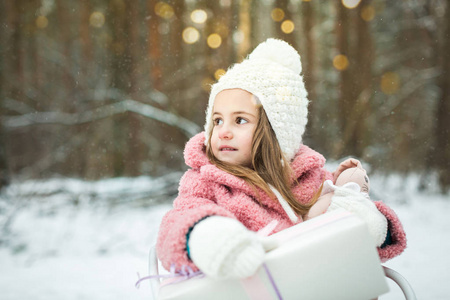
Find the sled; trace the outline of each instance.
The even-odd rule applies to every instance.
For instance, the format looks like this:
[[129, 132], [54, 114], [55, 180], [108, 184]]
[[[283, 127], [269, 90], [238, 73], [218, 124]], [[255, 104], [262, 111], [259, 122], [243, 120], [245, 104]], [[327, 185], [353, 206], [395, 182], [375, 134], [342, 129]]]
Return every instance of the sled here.
[[301, 223], [264, 238], [274, 247], [267, 250], [264, 264], [254, 276], [241, 280], [237, 279], [217, 280], [205, 276], [200, 272], [185, 269], [180, 273], [161, 271], [160, 264], [156, 256], [155, 247], [150, 250], [149, 270], [152, 293], [155, 300], [222, 299], [242, 300], [247, 299], [312, 299], [316, 300], [341, 299], [349, 300], [374, 299], [389, 291], [386, 278], [393, 280], [401, 289], [406, 300], [417, 300], [413, 289], [404, 277], [397, 272], [381, 265], [378, 254], [365, 223], [357, 217], [343, 210], [337, 210]]

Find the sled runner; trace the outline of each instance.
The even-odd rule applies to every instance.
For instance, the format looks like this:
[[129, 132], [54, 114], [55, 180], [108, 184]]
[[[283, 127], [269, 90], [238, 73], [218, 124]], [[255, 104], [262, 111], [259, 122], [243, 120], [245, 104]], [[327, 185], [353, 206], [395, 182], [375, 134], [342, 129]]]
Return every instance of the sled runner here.
[[231, 299], [235, 300], [246, 299], [315, 299], [344, 299], [349, 300], [374, 299], [389, 291], [386, 276], [399, 285], [407, 300], [416, 300], [415, 294], [409, 284], [398, 272], [382, 266], [366, 225], [362, 220], [343, 210], [328, 213], [263, 238], [273, 247], [267, 251], [265, 262], [254, 276], [244, 279], [215, 280], [205, 276], [200, 272], [194, 272], [188, 268], [183, 269], [181, 273], [170, 272], [160, 273], [154, 246], [150, 252], [149, 271], [151, 275], [141, 280], [150, 278], [154, 300], [183, 299]]

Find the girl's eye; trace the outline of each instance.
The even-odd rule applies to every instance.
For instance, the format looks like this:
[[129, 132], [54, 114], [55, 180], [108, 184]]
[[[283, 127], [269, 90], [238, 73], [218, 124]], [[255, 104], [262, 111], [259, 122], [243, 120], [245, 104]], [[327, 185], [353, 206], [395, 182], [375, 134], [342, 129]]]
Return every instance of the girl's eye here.
[[240, 117], [239, 116], [236, 120], [236, 123], [239, 124], [243, 124], [248, 123], [248, 121]]
[[218, 125], [222, 125], [223, 124], [223, 120], [219, 118], [217, 118], [213, 120], [215, 126], [216, 125], [217, 126]]

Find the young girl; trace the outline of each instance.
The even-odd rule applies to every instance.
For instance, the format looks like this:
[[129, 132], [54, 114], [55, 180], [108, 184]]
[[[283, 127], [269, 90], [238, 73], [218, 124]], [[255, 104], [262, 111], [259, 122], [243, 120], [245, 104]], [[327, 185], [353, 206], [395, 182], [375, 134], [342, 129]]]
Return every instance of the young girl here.
[[[186, 266], [203, 271], [206, 275], [218, 278], [244, 278], [254, 274], [264, 260], [264, 249], [255, 232], [263, 228], [274, 219], [279, 222], [273, 233], [277, 232], [303, 221], [320, 194], [324, 180], [334, 180], [342, 171], [353, 166], [352, 160], [343, 162], [334, 174], [324, 169], [325, 158], [301, 143], [307, 120], [307, 95], [301, 75], [300, 55], [289, 45], [281, 40], [269, 39], [257, 47], [243, 62], [234, 65], [212, 88], [206, 113], [205, 132], [195, 136], [187, 143], [184, 153], [186, 163], [190, 168], [181, 179], [178, 197], [174, 200], [173, 209], [164, 216], [160, 228], [157, 244], [157, 256], [167, 270], [172, 264], [179, 270]], [[382, 202], [372, 202], [360, 194], [339, 189], [331, 199], [331, 207], [342, 207], [360, 216], [374, 229], [371, 233], [377, 242], [380, 259], [384, 261], [400, 254], [406, 246], [405, 234], [395, 213]]]

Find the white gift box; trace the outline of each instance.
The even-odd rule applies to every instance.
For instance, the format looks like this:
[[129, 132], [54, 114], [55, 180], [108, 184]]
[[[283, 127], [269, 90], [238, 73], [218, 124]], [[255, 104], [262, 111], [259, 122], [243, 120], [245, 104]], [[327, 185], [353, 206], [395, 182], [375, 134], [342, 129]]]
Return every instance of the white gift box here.
[[[266, 243], [271, 245], [271, 249], [266, 253], [265, 265], [259, 269], [255, 275], [246, 279], [215, 280], [207, 277], [196, 277], [172, 284], [168, 283], [171, 279], [163, 281], [160, 285], [158, 299], [162, 300], [177, 299], [189, 300], [208, 299], [231, 299], [235, 300], [244, 299], [312, 299], [316, 300], [325, 299], [334, 299], [357, 300], [372, 299], [389, 291], [382, 267], [374, 243], [366, 225], [361, 219], [343, 210], [339, 210], [327, 213], [264, 238]], [[270, 279], [271, 275], [274, 285]]]

